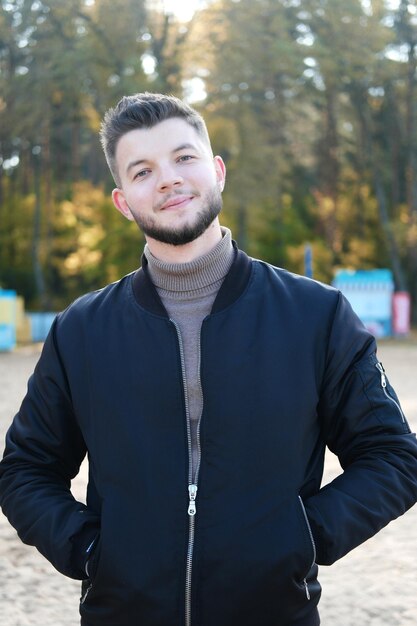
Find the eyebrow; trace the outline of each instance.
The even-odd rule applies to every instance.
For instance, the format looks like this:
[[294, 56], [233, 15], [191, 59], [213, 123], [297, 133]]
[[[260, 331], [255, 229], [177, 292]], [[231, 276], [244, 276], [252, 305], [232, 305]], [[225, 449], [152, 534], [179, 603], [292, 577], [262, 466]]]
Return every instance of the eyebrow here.
[[[191, 143], [185, 143], [180, 145], [171, 151], [171, 154], [174, 154], [180, 151], [187, 149], [197, 150], [196, 146]], [[144, 163], [148, 163], [149, 159], [138, 159], [129, 163], [126, 169], [127, 174], [132, 168], [133, 168]]]

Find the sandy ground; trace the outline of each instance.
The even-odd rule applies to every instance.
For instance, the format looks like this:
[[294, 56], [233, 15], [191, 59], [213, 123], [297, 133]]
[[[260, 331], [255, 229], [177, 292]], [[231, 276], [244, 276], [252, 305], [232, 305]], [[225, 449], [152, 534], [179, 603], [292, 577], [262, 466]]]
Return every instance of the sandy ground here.
[[[417, 510], [416, 506], [373, 538], [331, 567], [322, 567], [320, 579], [324, 589], [320, 606], [323, 626], [417, 626]], [[79, 622], [78, 606], [79, 584], [60, 575], [34, 548], [23, 545], [0, 512], [0, 626], [76, 626]], [[400, 396], [404, 410], [413, 430], [417, 431], [417, 341], [405, 342], [385, 342], [380, 345], [379, 354], [392, 383]], [[0, 353], [0, 448], [7, 427], [18, 407], [25, 390], [27, 380], [39, 355], [40, 346], [21, 348], [10, 354]], [[82, 500], [86, 481], [86, 469], [84, 465], [73, 486], [76, 497]], [[336, 457], [329, 456], [326, 465], [325, 482], [340, 472]]]

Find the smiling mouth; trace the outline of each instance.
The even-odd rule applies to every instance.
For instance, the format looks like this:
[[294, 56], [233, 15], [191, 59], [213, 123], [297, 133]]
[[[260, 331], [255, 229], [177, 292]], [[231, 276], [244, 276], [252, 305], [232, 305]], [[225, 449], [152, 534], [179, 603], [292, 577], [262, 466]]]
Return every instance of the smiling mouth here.
[[186, 205], [190, 201], [195, 197], [192, 195], [183, 195], [177, 196], [171, 198], [161, 205], [160, 209], [161, 211], [171, 209], [176, 209]]

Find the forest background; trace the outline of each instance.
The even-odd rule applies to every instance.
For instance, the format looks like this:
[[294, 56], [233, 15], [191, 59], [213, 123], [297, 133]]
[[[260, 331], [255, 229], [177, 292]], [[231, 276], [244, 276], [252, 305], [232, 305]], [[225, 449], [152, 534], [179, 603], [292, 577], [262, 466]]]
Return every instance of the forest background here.
[[168, 0], [0, 0], [0, 287], [16, 289], [31, 310], [59, 310], [84, 291], [99, 288], [138, 267], [143, 241], [135, 226], [123, 219], [113, 207], [110, 194], [113, 185], [97, 137], [102, 116], [123, 95], [145, 90], [167, 92], [186, 98], [206, 117], [215, 152], [224, 156], [228, 169], [223, 218], [241, 247], [250, 254], [303, 274], [306, 243], [312, 247], [314, 277], [330, 283], [337, 268], [392, 268], [397, 289], [411, 292], [416, 313], [417, 307], [417, 0], [198, 0], [173, 3]]

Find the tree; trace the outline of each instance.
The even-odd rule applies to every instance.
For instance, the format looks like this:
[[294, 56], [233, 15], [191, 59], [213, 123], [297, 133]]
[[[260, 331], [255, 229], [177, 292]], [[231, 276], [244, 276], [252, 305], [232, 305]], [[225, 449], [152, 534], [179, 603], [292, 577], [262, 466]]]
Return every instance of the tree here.
[[[202, 50], [194, 46], [193, 66], [206, 76], [207, 102], [205, 106], [215, 145], [228, 161], [229, 179], [225, 195], [227, 206], [231, 208], [240, 244], [250, 250], [256, 248], [256, 217], [266, 205], [274, 226], [276, 248], [274, 252], [275, 261], [284, 256], [280, 225], [282, 218], [282, 197], [287, 190], [293, 146], [289, 128], [298, 107], [298, 90], [297, 79], [302, 66], [302, 59], [298, 50], [293, 46], [291, 14], [282, 3], [274, 0], [240, 1], [223, 0], [210, 5], [201, 18], [211, 34], [208, 50]], [[200, 39], [201, 32], [196, 27], [194, 35], [195, 40]]]
[[[90, 176], [100, 183], [109, 178], [97, 137], [99, 122], [104, 111], [124, 93], [146, 87], [147, 82], [141, 59], [146, 44], [138, 37], [146, 16], [144, 2], [129, 0], [121, 11], [107, 0], [97, 0], [94, 4], [79, 0], [69, 3], [62, 0], [46, 0], [34, 3], [23, 0], [15, 3], [4, 3], [1, 10], [0, 33], [5, 34], [1, 39], [0, 78], [5, 88], [0, 113], [1, 117], [0, 146], [3, 163], [12, 162], [16, 165], [10, 168], [7, 187], [0, 181], [0, 193], [7, 189], [10, 197], [6, 201], [10, 211], [14, 188], [34, 194], [31, 241], [29, 246], [37, 297], [29, 296], [42, 308], [49, 307], [52, 277], [47, 274], [53, 265], [54, 235], [59, 203], [73, 194], [74, 185], [85, 176]], [[9, 261], [14, 252], [10, 248]]]
[[414, 320], [417, 321], [417, 126], [416, 119], [417, 113], [416, 109], [417, 79], [417, 2], [408, 0], [401, 0], [398, 9], [393, 15], [394, 30], [396, 35], [395, 42], [397, 52], [404, 56], [402, 78], [403, 86], [398, 85], [398, 78], [396, 81], [397, 91], [402, 87], [404, 94], [402, 99], [405, 103], [404, 144], [405, 179], [407, 214], [402, 216], [406, 227], [404, 241], [407, 253], [410, 277], [410, 284], [414, 305]]

